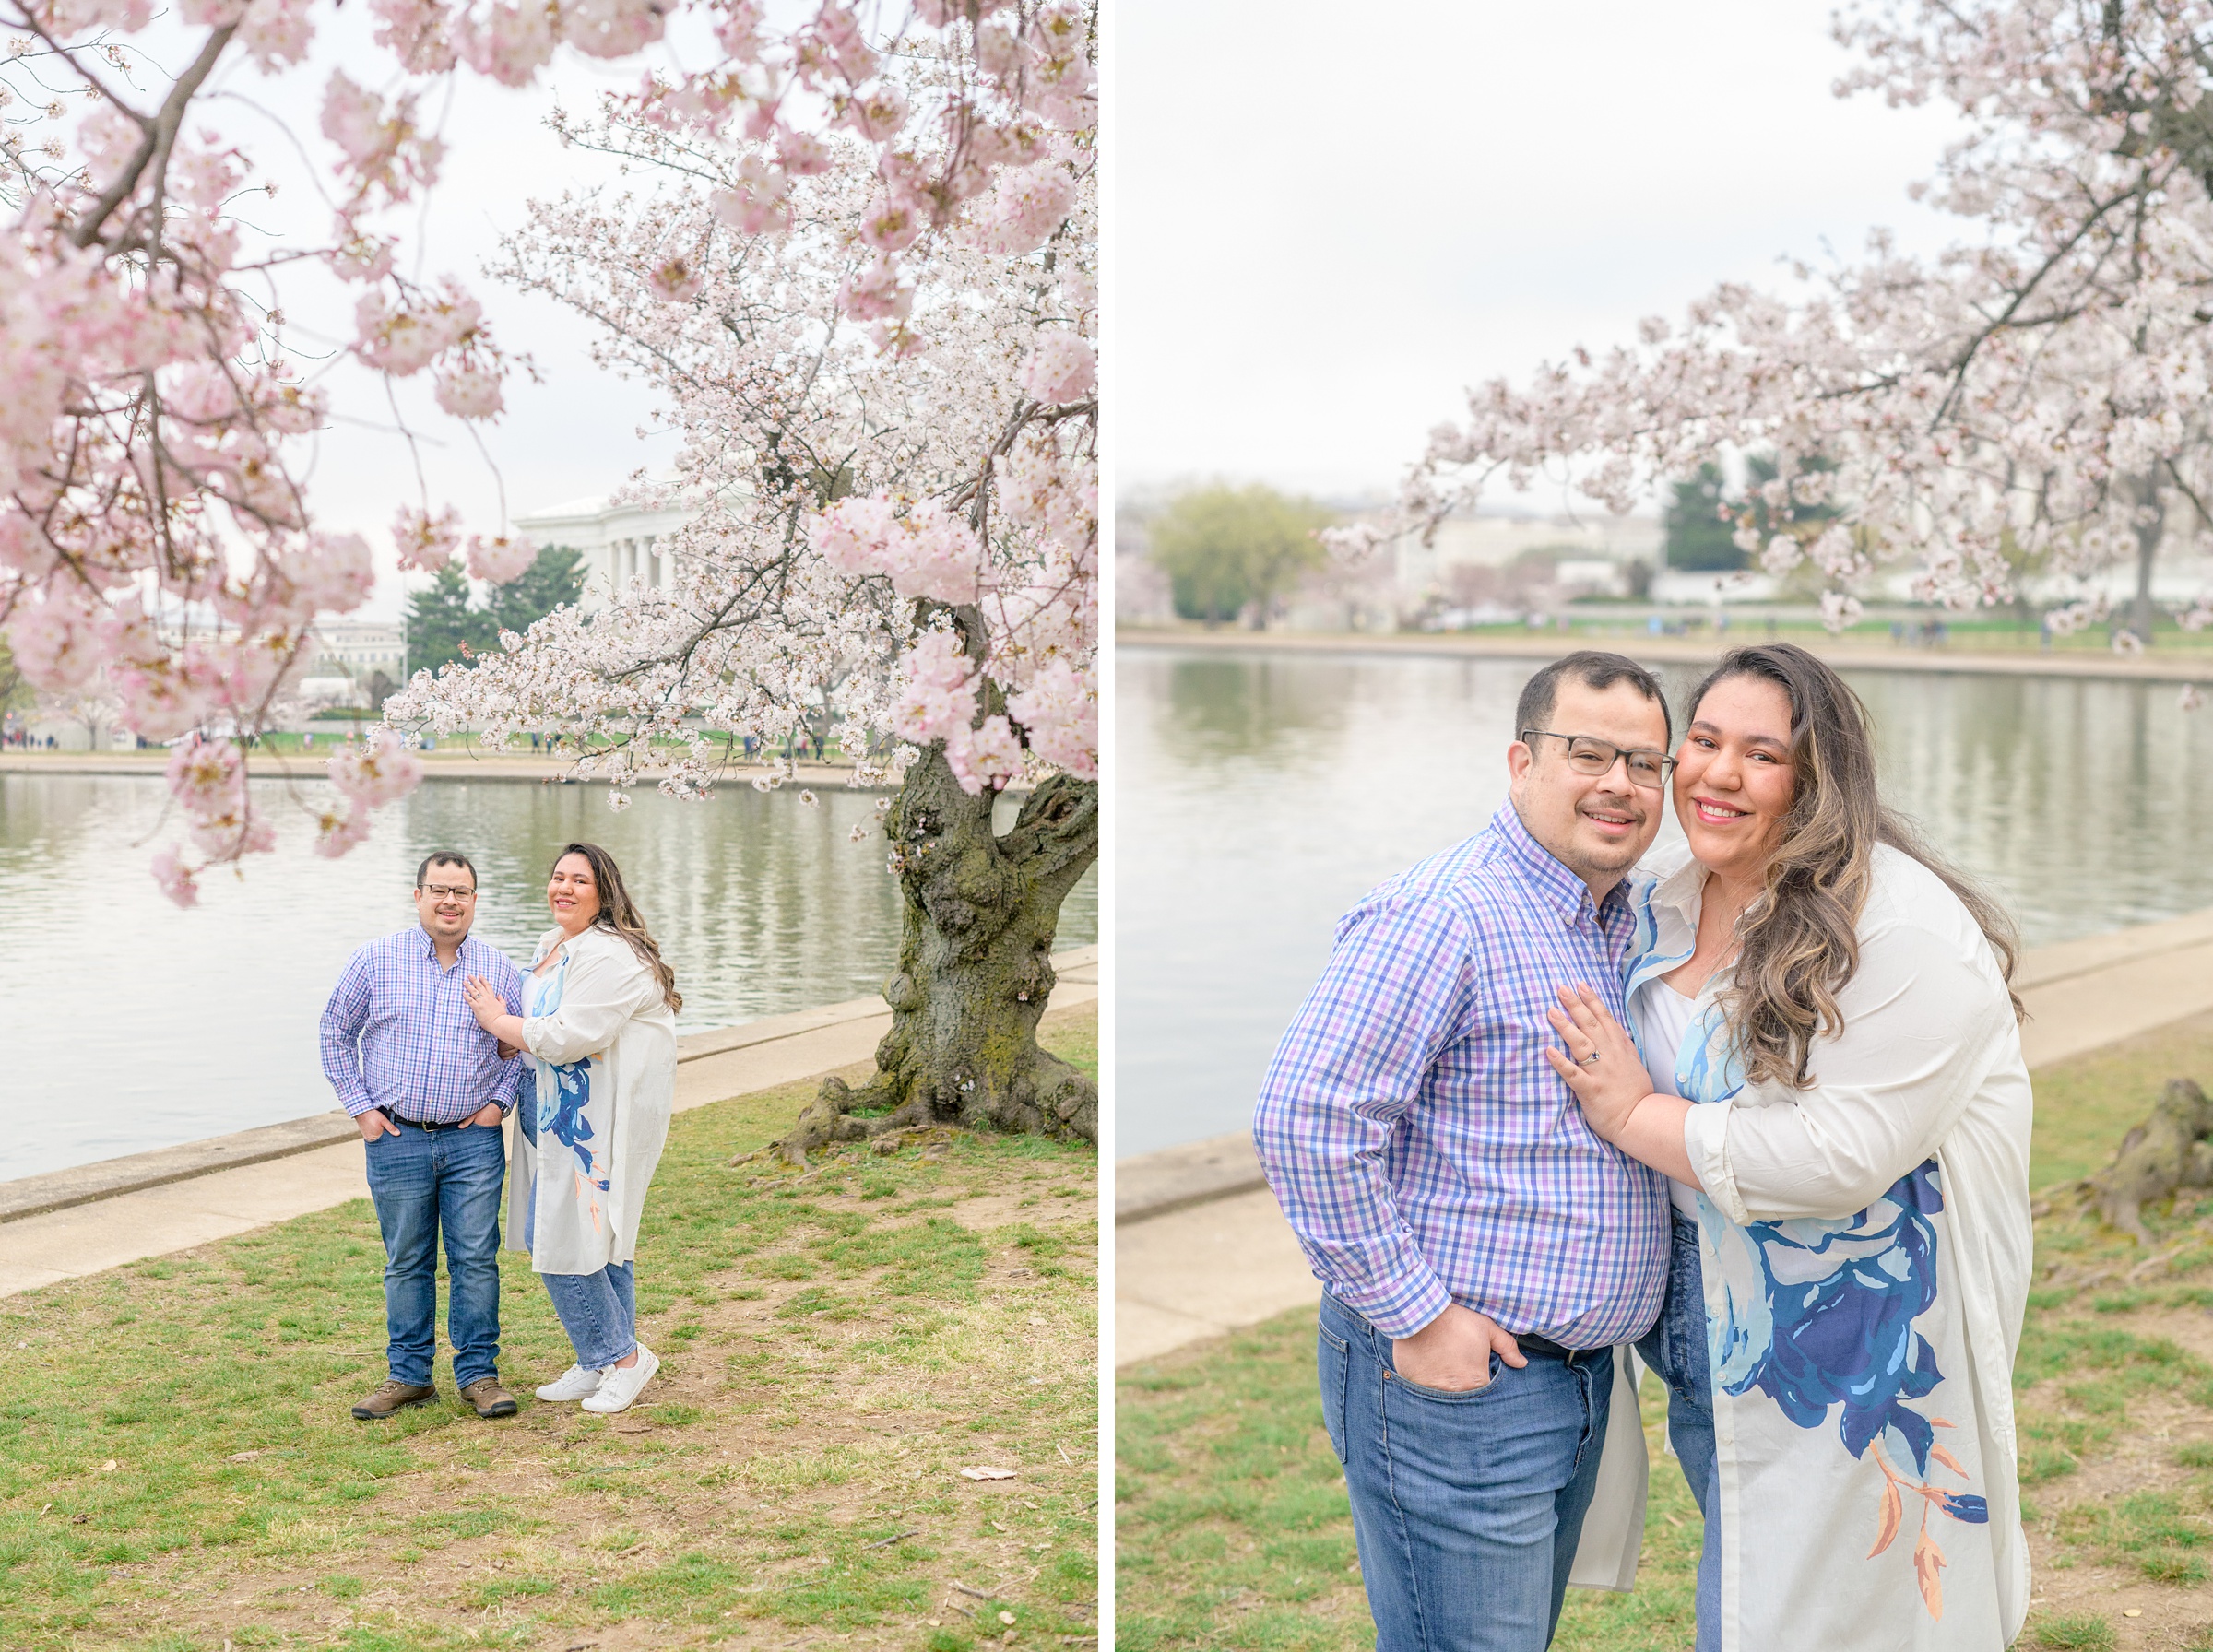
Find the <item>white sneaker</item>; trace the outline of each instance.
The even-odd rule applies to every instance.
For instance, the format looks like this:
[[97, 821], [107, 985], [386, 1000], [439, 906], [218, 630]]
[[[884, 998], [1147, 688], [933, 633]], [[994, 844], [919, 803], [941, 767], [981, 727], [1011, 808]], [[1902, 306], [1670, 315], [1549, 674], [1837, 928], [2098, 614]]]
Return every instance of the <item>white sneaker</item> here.
[[573, 1365], [562, 1376], [552, 1383], [536, 1389], [537, 1398], [545, 1401], [570, 1401], [586, 1398], [599, 1389], [605, 1372]]
[[638, 1359], [636, 1364], [626, 1368], [620, 1365], [610, 1366], [603, 1373], [598, 1390], [583, 1402], [583, 1410], [600, 1414], [621, 1412], [632, 1405], [658, 1369], [660, 1362], [651, 1350], [640, 1342], [637, 1348]]

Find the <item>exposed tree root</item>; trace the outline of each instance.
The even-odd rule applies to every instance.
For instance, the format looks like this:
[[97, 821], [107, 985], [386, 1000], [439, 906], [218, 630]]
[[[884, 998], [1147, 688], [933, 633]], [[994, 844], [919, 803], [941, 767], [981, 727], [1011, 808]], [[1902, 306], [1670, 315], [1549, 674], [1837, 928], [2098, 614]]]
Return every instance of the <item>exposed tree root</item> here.
[[2096, 1211], [2105, 1221], [2148, 1247], [2153, 1240], [2142, 1219], [2143, 1210], [2186, 1189], [2213, 1187], [2213, 1143], [2206, 1139], [2213, 1131], [2213, 1104], [2195, 1082], [2187, 1079], [2170, 1080], [2148, 1118], [2127, 1132], [2110, 1164], [2087, 1178], [2047, 1190], [2046, 1210], [2070, 1203]]
[[899, 967], [882, 992], [894, 1012], [893, 1027], [876, 1050], [876, 1075], [858, 1088], [829, 1079], [784, 1139], [764, 1152], [802, 1168], [811, 1153], [834, 1142], [885, 1141], [947, 1125], [971, 1129], [1097, 1139], [1097, 1092], [1086, 1075], [1039, 1047], [1035, 1034], [1056, 979], [1050, 962], [1060, 903], [1098, 852], [1097, 784], [1056, 775], [1036, 789], [1004, 838], [992, 832], [993, 796], [962, 792], [938, 749], [913, 766], [886, 819], [893, 864], [905, 897]]

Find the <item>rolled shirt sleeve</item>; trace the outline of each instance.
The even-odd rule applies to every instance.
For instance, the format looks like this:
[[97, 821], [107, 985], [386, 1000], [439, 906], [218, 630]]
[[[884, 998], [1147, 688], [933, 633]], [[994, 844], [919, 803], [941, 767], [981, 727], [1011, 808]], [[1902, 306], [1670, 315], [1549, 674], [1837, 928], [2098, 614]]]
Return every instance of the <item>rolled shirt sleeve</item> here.
[[362, 1076], [360, 1043], [371, 1004], [371, 967], [364, 950], [351, 956], [319, 1020], [321, 1066], [348, 1115], [358, 1117], [376, 1105]]
[[1462, 914], [1430, 902], [1400, 902], [1363, 909], [1345, 920], [1326, 971], [1278, 1046], [1256, 1108], [1253, 1139], [1272, 1187], [1311, 1266], [1331, 1292], [1389, 1336], [1408, 1336], [1435, 1319], [1453, 1299], [1397, 1207], [1384, 1161], [1396, 1126], [1420, 1093], [1426, 1073], [1440, 1053], [1466, 1034], [1478, 997], [1472, 950]]
[[1959, 937], [1899, 922], [1863, 938], [1858, 970], [1838, 997], [1842, 1031], [1815, 1041], [1809, 1088], [1798, 1092], [1772, 1082], [1748, 1086], [1725, 1103], [1693, 1106], [1685, 1119], [1685, 1147], [1705, 1191], [1734, 1222], [1846, 1217], [1868, 1208], [1903, 1175], [1931, 1156], [1974, 1098], [1997, 1038], [2013, 1021], [2010, 1001], [1992, 962], [1963, 949]]

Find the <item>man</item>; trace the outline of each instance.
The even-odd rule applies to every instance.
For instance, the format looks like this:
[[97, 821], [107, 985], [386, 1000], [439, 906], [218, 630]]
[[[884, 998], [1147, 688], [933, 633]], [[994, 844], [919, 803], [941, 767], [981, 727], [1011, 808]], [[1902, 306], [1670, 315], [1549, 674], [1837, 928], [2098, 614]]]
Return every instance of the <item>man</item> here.
[[1325, 1419], [1345, 1471], [1379, 1652], [1537, 1652], [1550, 1642], [1591, 1496], [1609, 1416], [1614, 1348], [1642, 1336], [1660, 1312], [1670, 1244], [1664, 1180], [1598, 1139], [1540, 1052], [1557, 1042], [1544, 1017], [1560, 985], [1590, 983], [1626, 1023], [1619, 982], [1634, 921], [1623, 880], [1657, 834], [1672, 727], [1659, 682], [1625, 656], [1585, 651], [1545, 667], [1523, 689], [1507, 756], [1511, 795], [1485, 831], [1380, 885], [1341, 921], [1331, 962], [1276, 1051], [1256, 1113], [1254, 1137], [1271, 1185], [1324, 1288], [1319, 1342]]
[[419, 867], [415, 896], [419, 925], [364, 945], [353, 954], [320, 1020], [323, 1068], [365, 1139], [369, 1186], [385, 1245], [389, 1379], [351, 1409], [354, 1418], [370, 1422], [433, 1399], [437, 1246], [443, 1230], [450, 1292], [448, 1326], [457, 1389], [480, 1417], [513, 1416], [517, 1401], [498, 1381], [499, 1206], [505, 1168], [503, 1124], [525, 1068], [484, 1032], [462, 995], [471, 974], [491, 980], [515, 1015], [523, 1009], [521, 972], [501, 952], [469, 937], [477, 902], [476, 869], [458, 853], [437, 851]]

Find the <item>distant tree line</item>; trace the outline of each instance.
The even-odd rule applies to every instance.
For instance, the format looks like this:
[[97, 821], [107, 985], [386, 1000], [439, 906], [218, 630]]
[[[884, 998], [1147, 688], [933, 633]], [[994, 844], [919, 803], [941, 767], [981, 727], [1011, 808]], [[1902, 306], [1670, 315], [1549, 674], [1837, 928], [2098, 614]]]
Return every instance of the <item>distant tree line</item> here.
[[449, 561], [432, 575], [431, 584], [410, 595], [407, 611], [408, 675], [426, 668], [435, 673], [448, 664], [498, 650], [501, 631], [527, 632], [530, 625], [562, 605], [577, 601], [585, 578], [583, 553], [570, 547], [550, 546], [540, 550], [530, 569], [511, 584], [491, 588], [489, 602], [475, 602], [471, 582], [456, 564]]
[[[1710, 460], [1701, 464], [1693, 478], [1672, 484], [1673, 498], [1664, 511], [1664, 561], [1669, 571], [1718, 572], [1743, 569], [1750, 564], [1751, 555], [1737, 545], [1734, 535], [1747, 513], [1764, 539], [1785, 525], [1797, 526], [1832, 520], [1840, 513], [1834, 505], [1793, 505], [1780, 512], [1772, 511], [1761, 493], [1765, 485], [1776, 479], [1780, 472], [1774, 457], [1754, 453], [1746, 459], [1746, 486], [1733, 496], [1720, 464]], [[1833, 471], [1834, 465], [1817, 458], [1803, 468], [1817, 472]]]
[[1337, 520], [1333, 513], [1310, 499], [1288, 496], [1260, 483], [1239, 489], [1218, 484], [1180, 492], [1150, 525], [1150, 558], [1168, 578], [1174, 608], [1179, 616], [1213, 626], [1240, 621], [1263, 630], [1304, 575], [1324, 565], [1329, 554], [1316, 535]]

